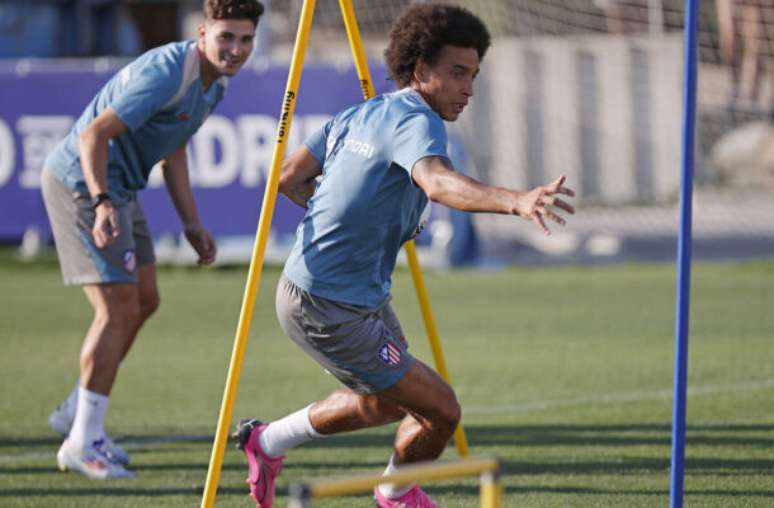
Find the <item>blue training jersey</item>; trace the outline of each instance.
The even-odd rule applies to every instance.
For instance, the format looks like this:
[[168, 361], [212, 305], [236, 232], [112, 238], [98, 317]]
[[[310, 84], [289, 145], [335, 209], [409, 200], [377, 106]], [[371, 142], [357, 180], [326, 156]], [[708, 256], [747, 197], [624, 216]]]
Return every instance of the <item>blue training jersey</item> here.
[[136, 191], [145, 188], [152, 167], [187, 142], [222, 98], [227, 84], [226, 77], [219, 78], [205, 91], [201, 82], [199, 55], [194, 40], [165, 45], [148, 51], [126, 66], [107, 82], [88, 105], [68, 134], [55, 148], [46, 160], [45, 165], [50, 172], [67, 186], [84, 194], [88, 193], [84, 180], [78, 144], [80, 134], [106, 108], [111, 107], [128, 129], [127, 133], [109, 141], [107, 172], [109, 193], [115, 202], [121, 203], [133, 198]]
[[308, 209], [298, 228], [295, 242], [284, 269], [285, 276], [297, 285], [315, 295], [332, 300], [372, 308], [380, 306], [389, 296], [392, 275], [399, 250], [403, 244], [417, 233], [422, 213], [428, 203], [426, 195], [411, 179], [411, 169], [418, 160], [430, 156], [442, 156], [448, 158], [446, 130], [441, 117], [429, 107], [419, 93], [409, 88], [394, 93], [382, 95], [340, 113], [304, 142], [314, 157], [321, 163], [323, 170], [317, 189], [308, 203]]

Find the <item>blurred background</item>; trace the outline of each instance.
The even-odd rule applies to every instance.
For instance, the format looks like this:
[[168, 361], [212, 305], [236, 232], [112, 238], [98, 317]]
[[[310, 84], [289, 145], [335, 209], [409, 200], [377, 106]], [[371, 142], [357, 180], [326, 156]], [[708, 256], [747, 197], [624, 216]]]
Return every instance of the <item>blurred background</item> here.
[[[541, 184], [564, 174], [577, 193], [578, 214], [547, 239], [532, 224], [509, 217], [459, 214], [439, 207], [433, 210], [431, 225], [418, 241], [425, 265], [437, 266], [616, 262], [632, 260], [672, 261], [676, 251], [681, 140], [683, 56], [683, 0], [456, 0], [486, 21], [495, 39], [483, 65], [470, 108], [449, 129], [455, 167], [491, 184], [520, 188]], [[63, 136], [100, 86], [134, 56], [160, 44], [195, 37], [201, 14], [201, 1], [0, 0], [0, 244], [14, 246], [23, 259], [51, 250], [51, 237], [38, 188], [44, 157]], [[694, 223], [694, 254], [698, 259], [727, 260], [774, 256], [774, 136], [771, 120], [773, 102], [774, 0], [710, 0], [701, 3], [699, 92]], [[242, 263], [249, 260], [302, 0], [262, 0], [267, 10], [259, 25], [257, 48], [242, 72], [231, 80], [227, 96], [189, 144], [192, 182], [204, 223], [220, 238], [221, 263]], [[318, 0], [289, 146], [290, 150], [339, 110], [362, 99], [336, 0]], [[381, 59], [390, 25], [410, 0], [353, 0], [378, 92], [394, 90]], [[141, 195], [162, 262], [190, 263], [195, 257], [179, 236], [180, 228], [158, 175]], [[279, 199], [267, 255], [269, 262], [282, 262], [292, 240], [301, 211], [285, 200]]]

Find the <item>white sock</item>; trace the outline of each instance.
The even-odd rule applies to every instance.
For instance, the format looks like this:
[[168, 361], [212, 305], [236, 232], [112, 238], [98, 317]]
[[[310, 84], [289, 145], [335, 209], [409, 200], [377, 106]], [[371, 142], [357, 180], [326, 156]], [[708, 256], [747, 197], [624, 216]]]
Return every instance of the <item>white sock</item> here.
[[78, 393], [79, 383], [78, 382], [70, 393], [66, 401], [65, 402], [68, 413], [74, 417], [77, 406], [78, 397]]
[[109, 399], [107, 396], [78, 387], [78, 399], [75, 417], [68, 439], [73, 446], [78, 446], [82, 448], [89, 446], [95, 441], [103, 438], [105, 434], [104, 429], [104, 421]]
[[323, 435], [317, 432], [313, 427], [310, 421], [309, 414], [311, 405], [306, 407], [278, 420], [270, 423], [266, 429], [261, 433], [259, 441], [262, 450], [271, 457], [279, 457], [284, 455], [287, 450], [316, 438], [324, 437]]
[[68, 396], [60, 405], [64, 413], [72, 420], [75, 416], [77, 405], [79, 384], [77, 382], [75, 386]]
[[[381, 484], [377, 487], [382, 495], [389, 499], [394, 499], [399, 497], [406, 493], [413, 487], [413, 484], [406, 485], [388, 484]], [[389, 462], [383, 474], [385, 476], [396, 472], [398, 469], [394, 462], [394, 453], [390, 458]]]

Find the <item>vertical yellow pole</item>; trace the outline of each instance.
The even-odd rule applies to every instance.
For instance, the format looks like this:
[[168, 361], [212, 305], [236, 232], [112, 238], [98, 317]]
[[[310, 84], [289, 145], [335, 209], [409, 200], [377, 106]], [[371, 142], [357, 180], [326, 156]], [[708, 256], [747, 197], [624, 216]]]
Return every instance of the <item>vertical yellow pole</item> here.
[[373, 85], [364, 50], [358, 24], [351, 0], [339, 0], [339, 2], [346, 31], [354, 59], [364, 98], [367, 100], [375, 96], [375, 89]]
[[[423, 318], [425, 327], [438, 373], [448, 382], [450, 382], [449, 376], [436, 325], [431, 308], [427, 291], [419, 264], [414, 241], [410, 240], [404, 246]], [[341, 10], [362, 90], [366, 100], [372, 98], [375, 93], [360, 34], [356, 17], [350, 0], [339, 0]], [[455, 429], [454, 438], [458, 453], [462, 457], [469, 455], [469, 448], [464, 430], [461, 424]]]
[[[430, 306], [429, 297], [419, 263], [415, 245], [413, 240], [406, 243], [404, 247], [409, 265], [424, 321], [426, 332], [428, 336], [437, 371], [450, 384], [450, 380], [445, 359], [433, 314]], [[469, 448], [464, 428], [460, 422], [454, 433], [455, 444], [460, 456], [465, 457], [469, 455]]]
[[256, 297], [259, 285], [264, 256], [276, 200], [279, 177], [284, 156], [287, 138], [293, 115], [308, 37], [312, 21], [316, 0], [305, 0], [302, 10], [277, 132], [277, 138], [264, 195], [263, 203], [241, 309], [219, 417], [201, 507], [211, 508], [214, 504], [223, 461], [224, 451], [226, 445], [248, 337]]

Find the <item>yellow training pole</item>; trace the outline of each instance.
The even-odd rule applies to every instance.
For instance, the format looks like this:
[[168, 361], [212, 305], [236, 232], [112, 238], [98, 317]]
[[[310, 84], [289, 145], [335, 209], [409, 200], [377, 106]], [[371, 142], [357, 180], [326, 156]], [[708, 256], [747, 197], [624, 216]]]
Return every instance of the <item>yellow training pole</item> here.
[[[409, 241], [404, 246], [408, 262], [424, 321], [425, 327], [438, 373], [450, 384], [450, 380], [433, 313], [430, 306], [429, 297], [419, 263], [414, 241]], [[461, 422], [454, 431], [454, 438], [458, 453], [462, 457], [469, 456], [469, 447], [464, 429]]]
[[[410, 240], [404, 246], [407, 258], [418, 299], [425, 327], [438, 373], [450, 384], [448, 372], [436, 325], [431, 308], [427, 291], [419, 264], [414, 241]], [[339, 0], [340, 5], [346, 29], [364, 96], [366, 100], [372, 98], [375, 94], [362, 43], [355, 14], [350, 0]], [[464, 457], [469, 456], [469, 449], [464, 429], [460, 423], [455, 431], [454, 437], [459, 456]]]
[[359, 30], [359, 27], [351, 0], [339, 0], [346, 31], [352, 52], [364, 98], [367, 100], [375, 96], [375, 92], [367, 62]]
[[233, 408], [240, 377], [256, 296], [258, 289], [268, 236], [276, 200], [280, 172], [284, 156], [286, 139], [291, 125], [304, 58], [316, 0], [305, 0], [302, 10], [277, 132], [277, 138], [263, 200], [260, 218], [241, 309], [216, 432], [201, 507], [210, 508], [214, 505]]

